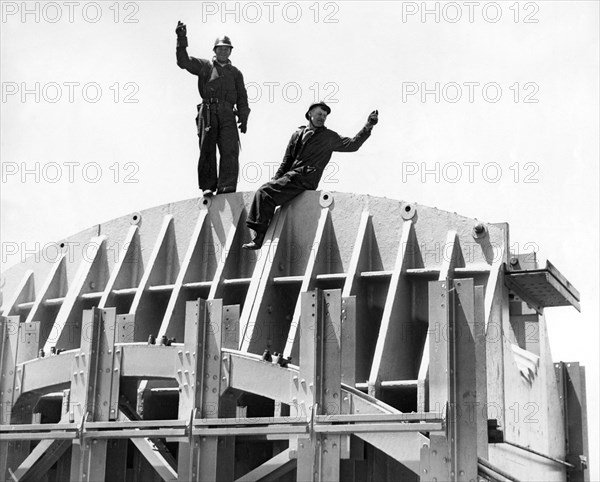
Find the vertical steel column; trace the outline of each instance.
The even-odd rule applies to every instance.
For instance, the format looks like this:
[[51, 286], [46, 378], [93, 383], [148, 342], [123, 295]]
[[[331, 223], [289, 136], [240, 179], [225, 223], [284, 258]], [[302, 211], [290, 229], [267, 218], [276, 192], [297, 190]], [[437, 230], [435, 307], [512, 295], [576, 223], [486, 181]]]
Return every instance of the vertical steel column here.
[[[299, 406], [305, 409], [310, 420], [315, 415], [325, 415], [340, 414], [342, 410], [341, 383], [341, 290], [332, 290], [324, 291], [317, 290], [301, 294], [302, 311], [300, 330], [300, 367], [299, 374], [300, 380], [297, 385]], [[311, 431], [310, 438], [298, 438], [298, 449], [297, 480], [308, 481], [336, 481], [340, 479], [341, 436], [337, 435], [321, 435]]]
[[[450, 381], [450, 369], [449, 365], [450, 355], [449, 339], [448, 335], [451, 309], [450, 292], [447, 281], [433, 281], [429, 283], [429, 332], [436, 335], [429, 337], [429, 411], [441, 411], [447, 408], [451, 396]], [[430, 434], [430, 446], [424, 445], [421, 450], [421, 481], [426, 482], [435, 480], [454, 481], [454, 477], [450, 478], [450, 455], [449, 438], [453, 435], [449, 433], [446, 435]]]
[[183, 350], [179, 350], [176, 362], [176, 378], [180, 385], [179, 418], [190, 421], [190, 429], [189, 441], [179, 443], [178, 468], [178, 480], [201, 481], [228, 480], [233, 478], [233, 465], [229, 463], [221, 463], [227, 451], [222, 451], [221, 447], [233, 448], [220, 437], [192, 436], [191, 427], [194, 418], [219, 418], [221, 388], [221, 353], [223, 330], [223, 305], [221, 299], [207, 301], [200, 299], [187, 302], [184, 345]]
[[430, 410], [439, 410], [447, 406], [447, 429], [445, 435], [430, 434], [430, 447], [424, 446], [421, 451], [421, 481], [439, 480], [464, 481], [477, 480], [478, 433], [486, 427], [485, 400], [479, 399], [477, 389], [482, 383], [480, 370], [477, 365], [483, 355], [477, 347], [483, 342], [483, 322], [480, 306], [476, 312], [475, 299], [481, 301], [480, 291], [476, 293], [472, 278], [452, 281], [452, 289], [448, 289], [450, 281], [429, 282], [429, 316], [430, 330], [440, 334], [430, 340], [429, 392], [430, 396]]
[[356, 382], [357, 346], [357, 333], [356, 300], [356, 296], [348, 296], [343, 298], [342, 303], [342, 345], [344, 354], [342, 357], [342, 379], [344, 383], [354, 387]]
[[[19, 316], [1, 317], [0, 326], [0, 371], [1, 375], [0, 382], [0, 423], [4, 424], [17, 423], [31, 423], [31, 407], [16, 405], [21, 392], [23, 371], [19, 364], [36, 357], [39, 344], [39, 334], [40, 322], [21, 323]], [[0, 441], [0, 477], [9, 477], [8, 468], [15, 470], [29, 454], [30, 441], [4, 442]]]
[[[116, 325], [116, 308], [109, 308], [104, 310], [93, 308], [83, 312], [80, 352], [75, 355], [72, 367], [69, 417], [71, 421], [78, 424], [84, 429], [86, 421], [101, 421], [116, 420], [118, 413], [118, 404], [121, 349], [115, 349]], [[71, 479], [84, 482], [93, 481], [101, 482], [105, 480], [106, 468], [107, 440], [94, 439], [73, 442], [71, 461]]]
[[478, 456], [487, 459], [489, 458], [488, 444], [487, 403], [488, 399], [487, 390], [487, 353], [486, 330], [485, 292], [483, 286], [474, 286], [475, 296], [473, 336], [475, 344], [475, 351], [476, 361], [475, 365], [476, 373], [476, 403], [475, 407], [477, 419], [477, 450]]
[[559, 395], [561, 402], [565, 429], [566, 461], [570, 463], [575, 467], [567, 469], [567, 481], [572, 482], [589, 482], [588, 457], [587, 403], [586, 398], [585, 369], [576, 362], [569, 363], [559, 362], [554, 364]]
[[485, 343], [483, 335], [485, 321], [479, 316], [482, 311], [480, 306], [476, 306], [476, 299], [481, 300], [479, 289], [475, 287], [473, 279], [454, 280], [454, 310], [451, 318], [453, 354], [451, 380], [453, 387], [453, 395], [451, 401], [454, 413], [450, 421], [454, 426], [455, 440], [454, 448], [455, 454], [453, 468], [458, 482], [477, 480], [478, 441], [483, 430], [487, 433], [487, 413], [486, 400], [481, 398], [479, 389], [482, 385], [480, 365], [483, 355], [478, 347]]

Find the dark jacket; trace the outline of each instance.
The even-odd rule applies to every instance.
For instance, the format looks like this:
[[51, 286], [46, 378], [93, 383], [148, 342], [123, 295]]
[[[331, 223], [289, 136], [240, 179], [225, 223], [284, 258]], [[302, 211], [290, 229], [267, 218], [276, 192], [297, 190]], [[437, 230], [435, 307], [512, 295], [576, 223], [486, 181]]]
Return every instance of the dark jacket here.
[[302, 136], [306, 127], [302, 126], [291, 137], [282, 162], [273, 179], [277, 179], [286, 174], [292, 178], [298, 178], [301, 184], [308, 189], [316, 189], [324, 171], [331, 158], [333, 152], [356, 152], [371, 135], [371, 129], [365, 126], [358, 133], [354, 138], [342, 137], [335, 132], [324, 127], [317, 128], [314, 134], [303, 143]]
[[244, 82], [243, 76], [240, 70], [233, 66], [230, 62], [223, 67], [214, 60], [210, 61], [205, 59], [190, 57], [187, 52], [186, 47], [187, 42], [178, 42], [176, 51], [177, 65], [198, 77], [198, 90], [203, 100], [215, 99], [228, 102], [233, 106], [237, 106], [237, 110], [241, 122], [246, 122], [250, 112], [247, 93]]

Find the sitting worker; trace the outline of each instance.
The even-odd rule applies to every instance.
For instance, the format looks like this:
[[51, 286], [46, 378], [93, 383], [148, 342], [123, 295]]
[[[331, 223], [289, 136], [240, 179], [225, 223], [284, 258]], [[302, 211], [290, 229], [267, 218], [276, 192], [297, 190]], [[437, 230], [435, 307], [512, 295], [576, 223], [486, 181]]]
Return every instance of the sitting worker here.
[[[239, 130], [246, 134], [248, 117], [250, 112], [247, 94], [242, 73], [230, 63], [229, 57], [233, 48], [231, 41], [227, 36], [216, 38], [213, 49], [215, 56], [211, 61], [188, 56], [186, 49], [188, 45], [186, 25], [179, 21], [176, 29], [177, 39], [176, 51], [177, 65], [198, 77], [198, 87], [202, 102], [198, 107], [198, 114], [196, 119], [200, 150], [198, 165], [198, 183], [205, 196], [212, 196], [214, 191], [218, 194], [236, 191], [239, 168], [239, 139], [236, 122], [236, 113], [239, 119]], [[217, 145], [220, 153], [219, 175], [217, 177], [216, 154]]]
[[324, 124], [331, 111], [330, 107], [321, 101], [311, 105], [305, 115], [310, 124], [301, 127], [293, 134], [289, 142], [282, 162], [274, 178], [260, 187], [255, 194], [246, 222], [247, 226], [255, 232], [253, 239], [250, 243], [246, 243], [242, 247], [246, 249], [259, 249], [262, 245], [266, 231], [273, 216], [276, 207], [289, 201], [306, 190], [316, 190], [325, 168], [330, 160], [333, 152], [356, 152], [371, 134], [372, 127], [378, 122], [378, 110], [373, 111], [368, 117], [367, 123], [354, 138], [342, 137], [335, 132], [326, 128]]

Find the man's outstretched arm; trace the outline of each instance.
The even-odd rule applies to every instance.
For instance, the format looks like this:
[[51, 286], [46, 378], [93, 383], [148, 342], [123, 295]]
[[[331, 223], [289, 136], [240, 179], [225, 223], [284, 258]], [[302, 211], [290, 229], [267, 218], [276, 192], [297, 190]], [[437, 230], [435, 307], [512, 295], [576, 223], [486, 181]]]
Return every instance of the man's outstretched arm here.
[[199, 75], [201, 68], [201, 64], [199, 60], [188, 55], [187, 50], [188, 43], [187, 34], [187, 28], [185, 24], [179, 21], [175, 31], [177, 35], [177, 41], [176, 54], [177, 64], [180, 68], [185, 69], [191, 73], [197, 75]]
[[344, 137], [340, 136], [336, 145], [333, 150], [339, 152], [354, 152], [358, 150], [366, 140], [370, 137], [373, 126], [378, 123], [378, 110], [375, 110], [369, 114], [367, 122], [354, 138]]

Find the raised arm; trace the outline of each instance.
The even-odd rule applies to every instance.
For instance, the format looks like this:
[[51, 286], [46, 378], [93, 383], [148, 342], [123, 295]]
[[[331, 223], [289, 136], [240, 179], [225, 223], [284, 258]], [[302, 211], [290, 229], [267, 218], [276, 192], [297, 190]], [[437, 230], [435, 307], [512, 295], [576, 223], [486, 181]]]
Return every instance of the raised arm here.
[[354, 138], [344, 137], [340, 136], [333, 150], [339, 152], [354, 152], [358, 150], [366, 140], [370, 137], [373, 126], [378, 123], [378, 110], [374, 110], [368, 117], [367, 122], [364, 127], [360, 130]]
[[198, 58], [189, 57], [187, 50], [188, 43], [187, 34], [187, 28], [185, 24], [179, 21], [176, 29], [177, 39], [176, 54], [177, 64], [180, 68], [185, 69], [192, 74], [199, 75], [202, 65]]

